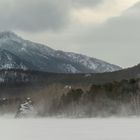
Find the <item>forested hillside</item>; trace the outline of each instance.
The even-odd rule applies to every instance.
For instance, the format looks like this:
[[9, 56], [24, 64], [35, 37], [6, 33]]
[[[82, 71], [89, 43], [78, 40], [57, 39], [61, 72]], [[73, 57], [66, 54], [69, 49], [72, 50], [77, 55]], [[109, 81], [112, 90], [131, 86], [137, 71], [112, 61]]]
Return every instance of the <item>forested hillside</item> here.
[[139, 114], [140, 110], [140, 104], [139, 106], [140, 98], [139, 99], [140, 91], [140, 82], [139, 78], [140, 70], [140, 65], [135, 66], [135, 67], [123, 70], [117, 72], [98, 74], [64, 74], [50, 73], [35, 71], [24, 70], [10, 69], [4, 69], [0, 71], [0, 113], [15, 113], [19, 107], [27, 98], [31, 98], [34, 106], [37, 111], [39, 116], [48, 116], [52, 115], [57, 116], [57, 115], [82, 117], [83, 116], [97, 116], [99, 115], [104, 116], [122, 114], [126, 113], [130, 115]]

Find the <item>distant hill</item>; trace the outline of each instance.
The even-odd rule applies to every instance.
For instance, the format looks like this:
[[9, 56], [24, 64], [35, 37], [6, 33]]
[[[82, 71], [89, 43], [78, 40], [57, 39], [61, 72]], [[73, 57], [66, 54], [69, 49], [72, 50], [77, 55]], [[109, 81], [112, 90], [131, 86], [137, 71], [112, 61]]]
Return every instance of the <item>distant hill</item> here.
[[55, 73], [36, 71], [31, 70], [15, 69], [4, 69], [0, 70], [0, 84], [3, 85], [13, 84], [23, 83], [23, 85], [27, 83], [29, 83], [32, 85], [36, 84], [39, 85], [43, 84], [48, 85], [56, 84], [71, 85], [83, 85], [100, 84], [108, 83], [114, 81], [119, 81], [127, 79], [138, 78], [140, 77], [140, 64], [130, 68], [114, 72], [98, 73], [88, 73], [86, 74], [82, 73], [76, 74], [68, 73], [70, 74], [64, 73], [66, 74], [59, 73]]

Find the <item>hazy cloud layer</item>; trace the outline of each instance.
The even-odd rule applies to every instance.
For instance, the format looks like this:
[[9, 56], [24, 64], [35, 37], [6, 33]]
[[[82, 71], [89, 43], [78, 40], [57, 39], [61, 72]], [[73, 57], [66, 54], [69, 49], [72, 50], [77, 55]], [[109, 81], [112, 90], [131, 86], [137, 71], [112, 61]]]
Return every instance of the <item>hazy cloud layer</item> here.
[[[0, 2], [0, 26], [3, 29], [14, 29], [26, 31], [41, 31], [49, 29], [53, 29], [54, 30], [60, 28], [66, 24], [66, 22], [68, 22], [68, 12], [69, 7], [65, 1], [65, 0], [37, 0], [39, 1], [31, 0], [12, 0], [11, 2], [7, 0], [3, 1]], [[64, 3], [64, 7], [63, 5]]]
[[103, 1], [104, 0], [71, 0], [74, 6], [79, 7], [91, 7], [95, 6]]
[[70, 22], [70, 12], [75, 5], [82, 6], [82, 7], [92, 5], [99, 3], [100, 0], [1, 0], [0, 3], [0, 29], [10, 30], [10, 29], [14, 30], [31, 31], [35, 32], [36, 31], [54, 30], [58, 29], [63, 28]]
[[133, 65], [140, 63], [140, 59], [139, 55], [140, 49], [140, 27], [139, 29], [140, 23], [140, 3], [137, 3], [136, 5], [132, 7], [125, 11], [124, 12], [121, 16], [112, 18], [105, 23], [102, 24], [96, 27], [90, 26], [78, 26], [69, 30], [67, 34], [60, 34], [62, 35], [57, 38], [53, 37], [55, 36], [49, 38], [55, 38], [54, 40], [54, 45], [63, 46], [67, 46], [67, 48], [65, 47], [60, 48], [63, 49], [70, 51], [75, 51], [83, 53], [92, 56], [106, 60], [113, 63], [118, 64], [125, 67]]
[[129, 43], [134, 43], [135, 45], [139, 45], [136, 43], [140, 43], [140, 27], [139, 29], [140, 21], [140, 3], [129, 9], [125, 12], [120, 17], [116, 17], [112, 18], [109, 20], [104, 24], [95, 29], [93, 28], [91, 31], [91, 27], [88, 34], [90, 35], [91, 40], [97, 42], [95, 43], [100, 43], [100, 41], [107, 43], [114, 43], [112, 44], [120, 43], [124, 43], [129, 45]]
[[[93, 51], [95, 50], [99, 50], [101, 57], [105, 56], [111, 62], [112, 58], [116, 64], [120, 64], [126, 66], [133, 65], [139, 63], [140, 63], [140, 59], [139, 55], [140, 49], [140, 27], [139, 29], [140, 23], [140, 3], [137, 3], [136, 5], [130, 8], [123, 13], [122, 16], [118, 17], [114, 17], [104, 24], [95, 29], [91, 27], [87, 32], [86, 36], [88, 37], [84, 40], [85, 37], [85, 36], [79, 39], [84, 41], [82, 42], [86, 45], [90, 40], [90, 45], [92, 46], [87, 47], [90, 49], [91, 47]], [[105, 55], [109, 54], [108, 55], [108, 56]]]

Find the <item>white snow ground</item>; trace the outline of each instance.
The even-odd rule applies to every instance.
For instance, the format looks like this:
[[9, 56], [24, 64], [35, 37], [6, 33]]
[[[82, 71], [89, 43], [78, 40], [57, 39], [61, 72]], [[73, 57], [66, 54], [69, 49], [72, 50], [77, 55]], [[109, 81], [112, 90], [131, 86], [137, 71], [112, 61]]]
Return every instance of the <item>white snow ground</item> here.
[[13, 119], [7, 118], [9, 119], [0, 119], [0, 139], [3, 140], [140, 140], [140, 119], [136, 118], [127, 119], [125, 118], [113, 119], [115, 118], [105, 119]]

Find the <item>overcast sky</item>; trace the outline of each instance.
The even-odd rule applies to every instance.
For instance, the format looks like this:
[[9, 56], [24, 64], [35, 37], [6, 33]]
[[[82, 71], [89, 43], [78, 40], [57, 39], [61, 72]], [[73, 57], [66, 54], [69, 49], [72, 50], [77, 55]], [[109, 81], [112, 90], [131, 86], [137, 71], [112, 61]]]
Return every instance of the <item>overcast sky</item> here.
[[97, 58], [102, 59], [111, 63], [119, 65], [123, 67], [127, 67], [135, 65], [140, 63], [140, 58], [139, 54], [140, 50], [140, 0], [0, 0], [0, 31], [10, 30], [15, 32], [24, 38], [37, 42], [45, 44], [55, 49], [61, 50], [81, 53]]

